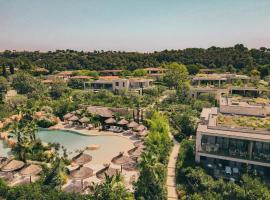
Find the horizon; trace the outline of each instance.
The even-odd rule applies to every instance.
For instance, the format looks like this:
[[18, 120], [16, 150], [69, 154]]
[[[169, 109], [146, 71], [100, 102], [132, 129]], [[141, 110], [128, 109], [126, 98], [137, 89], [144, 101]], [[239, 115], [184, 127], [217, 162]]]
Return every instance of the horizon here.
[[[47, 50], [41, 51], [43, 50], [12, 50], [8, 49], [4, 50], [0, 50], [0, 53], [4, 53], [5, 51], [18, 52], [18, 53], [23, 52], [37, 52], [44, 53], [60, 51], [67, 51], [69, 50], [79, 52], [92, 53], [96, 51], [100, 53], [103, 52], [112, 52], [131, 53], [136, 53], [149, 54], [157, 52], [168, 51], [182, 51], [188, 49], [202, 49], [206, 50], [213, 47], [220, 48], [232, 48], [236, 45], [239, 45], [237, 44], [233, 44], [235, 45], [223, 47], [221, 46], [210, 46], [205, 48], [195, 47], [190, 47], [179, 49], [165, 49], [149, 51], [134, 51], [116, 50], [102, 50], [104, 49], [96, 50], [86, 50], [68, 49], [61, 49]], [[249, 49], [247, 50], [256, 49], [258, 50], [263, 47], [269, 49], [270, 47], [269, 48], [265, 46], [250, 48], [248, 47], [243, 44], [239, 44], [240, 45], [244, 45], [245, 48]]]
[[250, 49], [264, 47], [270, 48], [270, 29], [269, 25], [270, 19], [269, 11], [270, 7], [270, 2], [266, 0], [255, 1], [249, 0], [238, 0], [216, 1], [212, 0], [202, 1], [194, 0], [188, 1], [173, 1], [167, 2], [150, 0], [146, 2], [142, 1], [128, 2], [123, 0], [109, 1], [81, 0], [77, 2], [60, 0], [54, 1], [17, 0], [9, 1], [0, 0], [0, 19], [0, 26], [2, 30], [0, 36], [0, 53], [6, 50], [27, 51], [37, 51], [44, 52], [69, 49], [79, 51], [91, 52], [95, 50], [149, 53], [156, 51], [185, 49], [190, 48], [209, 48], [213, 46], [224, 48], [233, 46], [237, 44], [241, 44]]

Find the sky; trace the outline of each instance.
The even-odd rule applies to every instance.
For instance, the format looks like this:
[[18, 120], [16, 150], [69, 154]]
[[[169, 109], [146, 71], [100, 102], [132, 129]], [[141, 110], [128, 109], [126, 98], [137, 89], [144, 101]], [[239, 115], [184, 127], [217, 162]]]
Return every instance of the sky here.
[[270, 0], [0, 0], [0, 50], [34, 51], [35, 50], [44, 51], [60, 49], [69, 49], [89, 51], [98, 50], [132, 51], [147, 52], [158, 51], [166, 49], [180, 49], [196, 47], [203, 48], [214, 46], [226, 47], [241, 43], [250, 48], [257, 48], [262, 46], [270, 48]]

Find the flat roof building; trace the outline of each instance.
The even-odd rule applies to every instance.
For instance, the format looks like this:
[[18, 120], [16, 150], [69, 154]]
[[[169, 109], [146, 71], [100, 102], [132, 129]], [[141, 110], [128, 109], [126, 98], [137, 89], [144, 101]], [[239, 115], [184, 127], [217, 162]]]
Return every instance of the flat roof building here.
[[[245, 164], [266, 167], [270, 167], [270, 132], [268, 128], [270, 124], [270, 118], [260, 114], [261, 109], [258, 108], [259, 117], [250, 116], [250, 111], [242, 111], [238, 113], [239, 110], [230, 112], [214, 107], [212, 108], [204, 108], [200, 117], [201, 121], [197, 128], [196, 141], [196, 162], [206, 162], [215, 160], [215, 162], [226, 161], [235, 165], [240, 164]], [[242, 110], [248, 109], [250, 108], [240, 105]], [[257, 116], [256, 112], [254, 116]]]
[[96, 91], [104, 89], [107, 90], [116, 91], [126, 89], [126, 90], [135, 91], [139, 93], [140, 94], [142, 94], [142, 90], [151, 86], [151, 84], [153, 81], [152, 79], [132, 78], [127, 79], [123, 78], [116, 77], [116, 78], [111, 77], [109, 78], [104, 77], [100, 77], [100, 79], [89, 82], [85, 82], [84, 84], [84, 88]]

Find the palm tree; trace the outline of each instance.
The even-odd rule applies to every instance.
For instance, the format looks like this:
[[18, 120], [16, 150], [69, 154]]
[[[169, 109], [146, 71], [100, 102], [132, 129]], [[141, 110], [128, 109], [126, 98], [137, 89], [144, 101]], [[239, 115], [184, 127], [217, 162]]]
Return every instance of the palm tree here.
[[166, 198], [166, 191], [164, 187], [166, 174], [166, 169], [164, 165], [159, 162], [158, 163], [158, 158], [151, 153], [144, 153], [141, 155], [141, 159], [139, 165], [140, 171], [140, 175], [138, 180], [135, 184], [135, 198], [138, 199], [142, 198], [142, 196], [145, 200], [158, 199], [165, 200]]
[[92, 185], [88, 188], [90, 188], [91, 194], [95, 200], [120, 200], [133, 199], [131, 193], [128, 192], [123, 184], [123, 178], [121, 174], [119, 173], [117, 173], [117, 174], [113, 176], [108, 176], [106, 173], [104, 182], [100, 184], [96, 184], [92, 183]]

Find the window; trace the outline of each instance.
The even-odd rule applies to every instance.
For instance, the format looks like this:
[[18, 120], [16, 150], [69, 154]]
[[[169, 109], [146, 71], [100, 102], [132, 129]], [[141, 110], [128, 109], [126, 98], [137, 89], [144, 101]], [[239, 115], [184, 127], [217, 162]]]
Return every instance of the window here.
[[118, 86], [119, 86], [119, 82], [116, 82], [115, 85]]
[[125, 87], [125, 82], [123, 82], [123, 87]]

